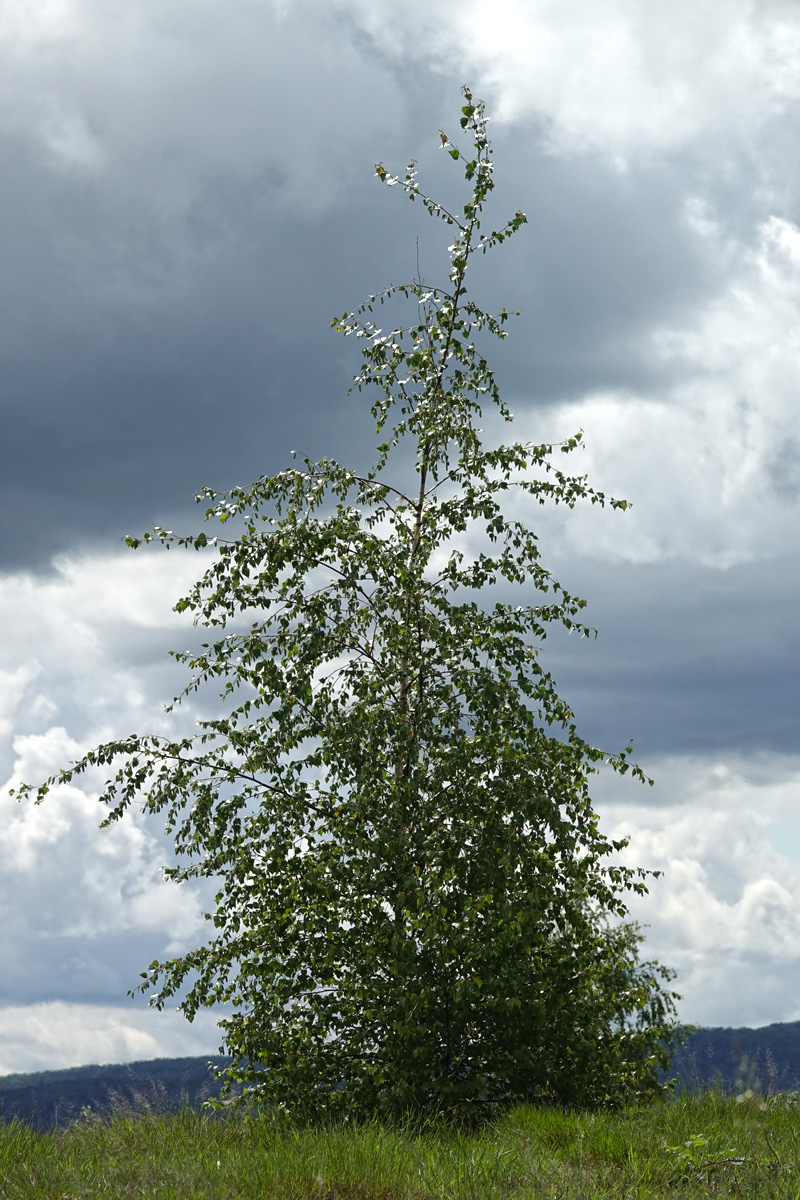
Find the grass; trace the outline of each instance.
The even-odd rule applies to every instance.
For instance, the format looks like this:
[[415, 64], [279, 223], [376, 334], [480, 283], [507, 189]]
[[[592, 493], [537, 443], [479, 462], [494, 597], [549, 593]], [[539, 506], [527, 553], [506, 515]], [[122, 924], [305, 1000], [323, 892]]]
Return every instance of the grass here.
[[82, 1200], [157, 1197], [169, 1200], [224, 1198], [271, 1200], [505, 1200], [537, 1197], [567, 1200], [728, 1196], [789, 1199], [800, 1198], [800, 1100], [795, 1096], [733, 1098], [712, 1090], [622, 1112], [582, 1113], [524, 1106], [509, 1110], [477, 1132], [468, 1133], [440, 1123], [423, 1131], [371, 1123], [320, 1128], [302, 1127], [283, 1119], [240, 1112], [219, 1120], [187, 1108], [172, 1114], [117, 1112], [105, 1120], [90, 1114], [53, 1133], [41, 1134], [18, 1122], [0, 1128], [0, 1200]]

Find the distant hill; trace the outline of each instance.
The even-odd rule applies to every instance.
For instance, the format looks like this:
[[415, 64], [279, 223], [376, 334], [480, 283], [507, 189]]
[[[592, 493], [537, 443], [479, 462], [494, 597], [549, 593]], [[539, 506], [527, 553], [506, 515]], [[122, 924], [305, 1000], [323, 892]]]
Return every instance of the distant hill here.
[[228, 1065], [231, 1059], [219, 1056], [205, 1056], [152, 1060], [113, 1065], [93, 1065], [62, 1070], [0, 1076], [0, 1120], [9, 1121], [15, 1117], [28, 1122], [38, 1129], [48, 1129], [77, 1119], [85, 1107], [100, 1115], [107, 1115], [111, 1110], [168, 1112], [179, 1108], [187, 1101], [197, 1109], [208, 1098], [219, 1093], [222, 1084], [215, 1084], [209, 1062], [221, 1067]]
[[[209, 1063], [223, 1068], [232, 1060], [218, 1055], [144, 1061], [118, 1065], [90, 1066], [0, 1077], [0, 1118], [7, 1121], [17, 1117], [43, 1130], [75, 1121], [86, 1107], [101, 1116], [114, 1110], [170, 1112], [187, 1102], [197, 1109], [208, 1097], [218, 1094], [221, 1085], [214, 1083]], [[775, 1091], [800, 1091], [800, 1021], [757, 1028], [708, 1028], [692, 1036], [683, 1050], [676, 1055], [671, 1073], [685, 1087], [696, 1090], [716, 1081], [732, 1090]]]
[[719, 1080], [731, 1089], [762, 1091], [800, 1091], [800, 1020], [755, 1028], [707, 1028], [692, 1036], [683, 1050], [676, 1054], [671, 1072], [688, 1088], [699, 1088]]

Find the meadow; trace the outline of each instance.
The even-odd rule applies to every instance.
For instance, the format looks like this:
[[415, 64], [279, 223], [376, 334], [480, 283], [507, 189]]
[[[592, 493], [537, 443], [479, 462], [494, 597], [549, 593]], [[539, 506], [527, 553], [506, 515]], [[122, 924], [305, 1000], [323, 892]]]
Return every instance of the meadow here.
[[707, 1089], [624, 1111], [575, 1112], [532, 1106], [513, 1107], [472, 1131], [439, 1121], [424, 1126], [367, 1124], [312, 1127], [295, 1124], [285, 1117], [236, 1111], [220, 1119], [187, 1107], [172, 1113], [117, 1111], [103, 1117], [86, 1109], [78, 1120], [45, 1134], [16, 1121], [0, 1128], [0, 1200], [84, 1200], [128, 1198], [274, 1200], [513, 1200], [527, 1198], [574, 1200], [724, 1196], [793, 1199], [800, 1196], [800, 1098], [795, 1094], [764, 1096]]

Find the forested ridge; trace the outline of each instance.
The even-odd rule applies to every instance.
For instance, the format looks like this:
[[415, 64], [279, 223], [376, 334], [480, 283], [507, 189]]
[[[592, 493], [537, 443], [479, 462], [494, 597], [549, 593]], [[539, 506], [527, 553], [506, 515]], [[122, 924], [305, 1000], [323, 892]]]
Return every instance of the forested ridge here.
[[121, 1064], [91, 1065], [59, 1070], [0, 1076], [0, 1115], [6, 1122], [16, 1117], [43, 1129], [65, 1124], [80, 1117], [83, 1110], [88, 1108], [99, 1115], [105, 1115], [113, 1109], [172, 1111], [187, 1101], [197, 1109], [209, 1096], [218, 1094], [221, 1085], [215, 1085], [210, 1064], [220, 1067], [227, 1066], [231, 1059], [219, 1055], [159, 1059]]
[[[79, 1118], [83, 1109], [89, 1108], [99, 1116], [120, 1107], [166, 1111], [180, 1107], [185, 1097], [194, 1108], [217, 1091], [209, 1065], [226, 1066], [230, 1060], [220, 1055], [149, 1060], [123, 1064], [97, 1065], [0, 1077], [0, 1115], [7, 1121], [17, 1117], [43, 1129]], [[708, 1028], [695, 1033], [675, 1056], [672, 1074], [688, 1088], [699, 1088], [720, 1079], [730, 1088], [779, 1091], [800, 1089], [800, 1020], [755, 1028]]]

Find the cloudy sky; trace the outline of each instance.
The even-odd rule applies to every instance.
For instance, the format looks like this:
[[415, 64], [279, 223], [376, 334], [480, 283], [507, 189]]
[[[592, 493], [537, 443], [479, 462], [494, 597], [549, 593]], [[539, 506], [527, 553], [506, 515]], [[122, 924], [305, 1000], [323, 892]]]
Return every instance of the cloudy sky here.
[[173, 728], [162, 710], [183, 680], [167, 649], [184, 645], [192, 629], [170, 607], [204, 565], [196, 555], [125, 549], [120, 538], [158, 524], [183, 531], [200, 527], [193, 495], [205, 483], [223, 489], [287, 466], [290, 449], [358, 465], [375, 444], [363, 397], [346, 397], [358, 347], [331, 332], [330, 319], [371, 292], [415, 274], [417, 245], [426, 278], [444, 276], [447, 231], [373, 178], [376, 159], [397, 170], [417, 157], [421, 181], [441, 199], [463, 204], [460, 173], [438, 147], [440, 126], [456, 135], [463, 82], [486, 100], [496, 158], [495, 221], [526, 210], [529, 226], [476, 269], [471, 291], [485, 306], [522, 311], [493, 361], [520, 438], [559, 440], [583, 428], [587, 447], [575, 465], [598, 487], [633, 502], [629, 512], [534, 513], [545, 561], [571, 590], [587, 596], [596, 642], [551, 641], [545, 657], [587, 738], [615, 750], [634, 737], [638, 759], [657, 782], [652, 791], [613, 777], [599, 781], [596, 802], [608, 832], [631, 834], [629, 862], [665, 872], [634, 914], [649, 925], [646, 951], [677, 969], [685, 1021], [753, 1025], [800, 1018], [800, 636], [797, 617], [800, 582], [800, 11], [793, 0], [604, 0], [378, 0], [7, 0], [0, 11], [0, 834], [0, 1073], [217, 1050], [214, 1013], [192, 1024], [125, 998], [148, 963], [203, 940], [205, 894], [161, 882], [170, 849], [157, 826], [137, 816], [106, 832], [91, 787], [65, 789], [39, 808], [9, 800], [8, 787], [42, 778], [105, 737]]

